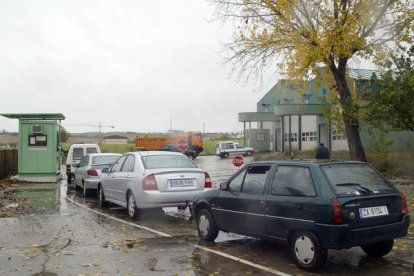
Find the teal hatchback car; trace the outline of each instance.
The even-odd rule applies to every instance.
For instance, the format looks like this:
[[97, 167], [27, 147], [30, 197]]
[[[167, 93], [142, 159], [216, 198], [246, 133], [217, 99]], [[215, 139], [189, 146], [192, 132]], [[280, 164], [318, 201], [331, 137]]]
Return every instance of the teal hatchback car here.
[[234, 175], [226, 182], [220, 184], [220, 189], [208, 191], [195, 196], [191, 208], [192, 213], [196, 220], [199, 235], [203, 240], [212, 241], [216, 239], [219, 231], [232, 232], [253, 237], [285, 242], [289, 247], [296, 263], [305, 270], [314, 271], [323, 265], [326, 260], [328, 249], [341, 249], [360, 246], [366, 254], [376, 257], [384, 256], [392, 250], [394, 239], [406, 236], [410, 221], [405, 195], [400, 192], [369, 164], [361, 162], [315, 161], [292, 161], [277, 161], [255, 162], [248, 164]]

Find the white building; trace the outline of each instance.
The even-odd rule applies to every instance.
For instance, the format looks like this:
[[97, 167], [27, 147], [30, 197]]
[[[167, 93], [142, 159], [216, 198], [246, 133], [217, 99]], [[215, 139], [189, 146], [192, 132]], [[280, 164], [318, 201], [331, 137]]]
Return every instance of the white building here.
[[120, 135], [108, 135], [110, 136], [105, 136], [103, 139], [103, 143], [106, 144], [127, 144], [128, 142], [128, 138]]

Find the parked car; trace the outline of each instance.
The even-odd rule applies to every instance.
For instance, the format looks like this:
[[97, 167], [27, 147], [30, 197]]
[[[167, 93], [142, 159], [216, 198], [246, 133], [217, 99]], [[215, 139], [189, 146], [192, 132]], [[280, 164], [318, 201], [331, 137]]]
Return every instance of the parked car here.
[[323, 265], [327, 257], [327, 249], [341, 249], [360, 246], [367, 255], [375, 257], [384, 256], [392, 250], [394, 239], [406, 236], [410, 221], [405, 195], [400, 192], [369, 164], [360, 162], [308, 161], [268, 161], [266, 162], [253, 162], [245, 166], [226, 182], [220, 184], [220, 189], [208, 191], [195, 196], [191, 209], [192, 213], [196, 220], [199, 235], [203, 240], [212, 241], [217, 237], [219, 230], [266, 239], [285, 242], [289, 247], [295, 262], [303, 269], [313, 271]]
[[74, 169], [79, 162], [80, 162], [84, 155], [94, 153], [101, 153], [99, 146], [96, 144], [72, 144], [69, 149], [66, 161], [66, 170], [67, 180], [68, 184], [71, 184], [74, 180], [75, 175], [74, 173]]
[[111, 167], [115, 162], [121, 155], [116, 153], [96, 153], [94, 154], [88, 154], [83, 157], [78, 165], [76, 165], [75, 172], [75, 176], [74, 181], [76, 189], [81, 188], [84, 196], [89, 196], [92, 189], [96, 191], [101, 175], [101, 170], [104, 168]]
[[[162, 145], [161, 148], [162, 151], [166, 151], [181, 152], [178, 148], [177, 145], [173, 144], [165, 144], [167, 145]], [[188, 157], [193, 160], [197, 157], [197, 152], [193, 150], [188, 149], [183, 152], [182, 153]]]
[[138, 218], [138, 213], [139, 209], [151, 208], [174, 207], [185, 208], [191, 202], [194, 196], [212, 187], [211, 179], [208, 173], [199, 168], [197, 164], [181, 153], [162, 151], [145, 151], [141, 152], [133, 152], [125, 154], [116, 161], [107, 175], [103, 177], [98, 185], [98, 196], [100, 206], [105, 206], [108, 201], [127, 208], [129, 217], [134, 219]]
[[216, 155], [221, 157], [222, 158], [227, 158], [232, 155], [242, 155], [249, 156], [253, 154], [254, 153], [254, 149], [250, 147], [243, 147], [238, 143], [230, 141], [225, 141], [227, 142], [220, 142], [216, 144]]

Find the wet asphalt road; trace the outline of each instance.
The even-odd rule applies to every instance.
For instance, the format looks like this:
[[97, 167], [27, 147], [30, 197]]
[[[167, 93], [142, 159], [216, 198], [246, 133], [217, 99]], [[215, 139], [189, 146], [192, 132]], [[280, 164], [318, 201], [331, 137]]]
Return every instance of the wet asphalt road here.
[[[167, 208], [162, 211], [146, 211], [139, 221], [132, 221], [127, 218], [125, 209], [114, 206], [102, 209], [98, 207], [96, 198], [84, 198], [63, 180], [56, 193], [50, 193], [49, 199], [31, 207], [40, 209], [37, 215], [18, 218], [0, 219], [0, 275], [273, 275], [278, 272], [293, 275], [311, 275], [311, 273], [298, 269], [290, 256], [288, 249], [284, 245], [221, 232], [214, 243], [203, 242], [198, 237], [195, 223], [189, 221], [189, 210], [179, 211], [174, 208]], [[343, 250], [330, 250], [327, 263], [316, 275], [414, 275], [414, 230], [412, 226], [408, 237], [397, 240], [394, 250], [384, 258], [377, 259], [369, 258], [358, 248]], [[197, 163], [210, 174], [215, 187], [239, 169], [231, 165], [231, 159], [220, 159], [213, 156], [196, 158]], [[398, 187], [407, 195], [412, 215], [414, 210], [414, 186], [404, 185]], [[134, 223], [169, 235], [165, 238], [156, 233], [134, 226]], [[250, 162], [252, 158], [245, 158], [245, 162]], [[242, 263], [237, 258], [251, 263]]]

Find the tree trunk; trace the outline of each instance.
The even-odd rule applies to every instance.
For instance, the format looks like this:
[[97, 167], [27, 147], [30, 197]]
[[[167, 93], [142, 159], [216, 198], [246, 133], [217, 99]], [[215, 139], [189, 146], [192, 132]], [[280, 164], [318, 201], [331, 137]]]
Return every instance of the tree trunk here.
[[340, 97], [340, 102], [342, 109], [342, 116], [345, 128], [347, 139], [350, 155], [350, 160], [357, 160], [367, 162], [364, 148], [361, 141], [359, 130], [359, 121], [357, 115], [357, 111], [352, 108], [352, 100], [351, 95], [348, 84], [346, 78], [346, 60], [342, 60], [339, 64], [338, 68], [331, 66], [331, 72], [333, 73], [336, 83], [336, 88], [338, 93]]

